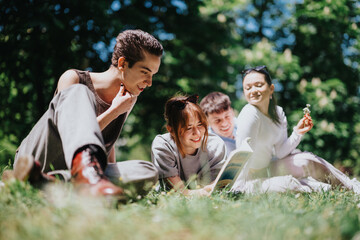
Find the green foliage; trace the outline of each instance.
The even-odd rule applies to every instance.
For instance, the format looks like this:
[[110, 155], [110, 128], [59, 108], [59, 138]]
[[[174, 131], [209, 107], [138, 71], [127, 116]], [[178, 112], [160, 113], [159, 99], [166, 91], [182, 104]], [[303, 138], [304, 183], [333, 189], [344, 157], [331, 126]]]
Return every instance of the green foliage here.
[[[119, 31], [131, 28], [139, 28], [154, 34], [164, 44], [165, 52], [159, 72], [154, 79], [153, 86], [142, 94], [127, 121], [120, 139], [117, 143], [119, 160], [139, 158], [150, 160], [150, 146], [155, 135], [164, 132], [163, 106], [168, 98], [178, 92], [197, 93], [202, 97], [212, 91], [221, 91], [230, 95], [236, 112], [240, 111], [245, 102], [241, 95], [241, 80], [240, 70], [250, 66], [267, 64], [276, 86], [276, 97], [288, 116], [290, 130], [302, 116], [301, 109], [309, 102], [313, 107], [312, 115], [316, 125], [300, 145], [301, 149], [311, 151], [331, 162], [338, 162], [353, 167], [356, 174], [360, 174], [359, 131], [360, 114], [358, 110], [360, 79], [360, 9], [358, 3], [352, 0], [258, 1], [243, 0], [165, 1], [127, 1], [123, 0], [105, 1], [89, 0], [85, 5], [80, 1], [10, 1], [0, 0], [0, 49], [4, 57], [0, 61], [0, 104], [5, 107], [0, 108], [0, 165], [6, 165], [12, 159], [16, 148], [45, 110], [54, 93], [57, 80], [64, 71], [70, 68], [88, 69], [96, 72], [106, 70], [110, 64], [111, 45]], [[316, 85], [318, 78], [321, 84]]]
[[[305, 150], [312, 151], [324, 158], [336, 162], [341, 162], [345, 160], [347, 146], [352, 140], [352, 136], [350, 136], [350, 129], [347, 128], [348, 124], [347, 123], [348, 119], [342, 116], [346, 103], [348, 97], [348, 93], [344, 83], [338, 79], [330, 79], [326, 81], [322, 81], [318, 78], [313, 78], [310, 82], [302, 79], [298, 87], [298, 89], [302, 96], [303, 106], [299, 106], [297, 111], [293, 111], [289, 116], [289, 122], [291, 122], [294, 126], [303, 115], [302, 109], [305, 105], [307, 103], [311, 104], [311, 115], [314, 122], [314, 127], [309, 134], [306, 134], [301, 144]], [[311, 146], [314, 142], [316, 146], [316, 150]], [[335, 146], [337, 147], [330, 150], [330, 146]]]
[[328, 192], [307, 194], [294, 193], [242, 195], [236, 195], [224, 192], [217, 192], [211, 197], [185, 197], [177, 193], [151, 192], [144, 198], [138, 201], [124, 205], [114, 205], [105, 199], [87, 198], [76, 194], [69, 185], [60, 184], [47, 186], [43, 191], [36, 190], [26, 183], [13, 182], [0, 189], [0, 238], [9, 240], [22, 239], [159, 239], [298, 239], [350, 239], [358, 235], [360, 229], [359, 216], [359, 197], [350, 192], [345, 192], [338, 190]]
[[[170, 1], [118, 1], [108, 2], [93, 0], [88, 1], [86, 5], [78, 1], [54, 1], [42, 4], [38, 1], [0, 1], [0, 27], [1, 53], [8, 58], [0, 63], [1, 105], [8, 107], [0, 109], [0, 117], [7, 120], [1, 122], [0, 138], [11, 134], [17, 137], [11, 143], [17, 146], [26, 135], [45, 110], [52, 97], [60, 74], [70, 68], [89, 69], [95, 71], [104, 71], [110, 64], [108, 44], [120, 31], [130, 28], [140, 28], [153, 34], [161, 40], [165, 48], [164, 63], [154, 81], [154, 86], [141, 96], [132, 113], [136, 118], [131, 122], [127, 122], [128, 127], [122, 136], [124, 142], [138, 135], [136, 144], [144, 144], [149, 158], [150, 144], [156, 133], [160, 132], [164, 122], [162, 115], [164, 102], [177, 91], [192, 92], [196, 89], [200, 89], [199, 94], [204, 95], [216, 85], [216, 81], [227, 80], [227, 75], [213, 66], [223, 69], [227, 67], [227, 59], [218, 53], [220, 49], [226, 43], [229, 36], [226, 25], [200, 15], [199, 7], [203, 5], [200, 1], [186, 1], [182, 4]], [[131, 150], [128, 146], [120, 149], [126, 153]]]
[[[240, 19], [240, 23], [248, 21], [254, 21], [259, 25], [258, 31], [247, 28], [246, 24], [238, 24], [234, 26], [237, 34], [242, 33], [239, 41], [243, 47], [235, 46], [231, 52], [230, 63], [243, 69], [249, 66], [267, 65], [275, 84], [276, 96], [279, 104], [284, 108], [289, 120], [289, 132], [302, 116], [302, 110], [307, 102], [313, 106], [312, 116], [316, 127], [306, 135], [299, 148], [305, 150], [313, 152], [331, 162], [337, 162], [355, 168], [355, 174], [359, 174], [358, 159], [358, 135], [354, 132], [359, 121], [359, 101], [360, 74], [359, 21], [358, 17], [360, 12], [358, 5], [355, 1], [313, 1], [309, 0], [295, 5], [288, 4], [280, 7], [294, 13], [289, 17], [276, 17], [274, 7], [277, 3], [270, 1], [252, 1], [230, 14], [231, 10], [227, 9], [224, 14]], [[241, 100], [235, 100], [235, 105], [242, 108]], [[236, 72], [234, 76], [239, 82], [243, 79]], [[269, 19], [272, 19], [273, 26], [269, 27]], [[267, 34], [266, 30], [272, 29], [272, 34]], [[258, 40], [250, 41], [243, 36]], [[291, 31], [287, 35], [283, 35], [284, 31]], [[295, 36], [295, 42], [288, 41]], [[248, 19], [242, 16], [245, 12]]]
[[[293, 53], [299, 57], [304, 73], [297, 87], [301, 96], [297, 96], [298, 101], [294, 101], [299, 109], [307, 103], [313, 105], [312, 115], [316, 125], [302, 144], [305, 149], [312, 151], [332, 162], [353, 162], [352, 166], [357, 165], [358, 155], [357, 135], [354, 131], [359, 119], [359, 113], [358, 109], [359, 103], [360, 71], [359, 73], [360, 53], [358, 46], [360, 33], [358, 16], [360, 12], [358, 5], [355, 1], [306, 1], [302, 4], [296, 4], [296, 15], [297, 23], [294, 29], [297, 43], [293, 48]], [[356, 173], [359, 174], [359, 168], [355, 167]], [[298, 104], [303, 101], [300, 107]]]
[[[96, 69], [106, 69], [105, 64], [98, 57], [92, 46], [99, 41], [109, 41], [107, 29], [103, 27], [109, 16], [105, 12], [106, 5], [97, 1], [88, 2], [86, 7], [79, 1], [53, 1], [49, 2], [39, 1], [8, 1], [0, 0], [0, 50], [3, 57], [0, 63], [0, 85], [1, 103], [0, 115], [2, 120], [0, 124], [0, 139], [6, 138], [7, 143], [17, 146], [44, 112], [53, 95], [59, 77], [67, 68], [86, 68], [90, 65]], [[5, 155], [1, 154], [1, 162], [7, 161], [9, 154], [14, 155], [13, 148], [6, 148]], [[93, 20], [92, 16], [96, 16], [96, 21]]]
[[14, 135], [9, 135], [11, 136], [7, 136], [2, 139], [0, 139], [0, 169], [4, 166], [5, 166], [9, 163], [11, 163], [17, 148], [18, 147], [14, 144], [13, 143], [15, 138]]

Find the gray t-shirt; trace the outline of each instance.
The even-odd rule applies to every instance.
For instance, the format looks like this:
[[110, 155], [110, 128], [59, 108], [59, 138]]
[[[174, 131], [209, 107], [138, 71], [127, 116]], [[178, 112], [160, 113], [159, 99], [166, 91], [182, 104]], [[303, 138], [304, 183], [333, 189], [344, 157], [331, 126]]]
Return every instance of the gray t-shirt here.
[[[161, 135], [157, 135], [153, 141], [152, 146], [152, 161], [157, 168], [159, 173], [159, 178], [162, 179], [170, 177], [178, 176], [187, 184], [189, 184], [189, 180], [197, 180], [196, 184], [203, 185], [209, 184], [215, 179], [225, 160], [226, 152], [226, 147], [223, 141], [217, 136], [213, 134], [209, 134], [206, 151], [202, 151], [200, 147], [195, 155], [186, 155], [183, 159], [174, 141], [169, 133]], [[194, 174], [197, 177], [194, 179]], [[193, 189], [193, 186], [189, 187]]]

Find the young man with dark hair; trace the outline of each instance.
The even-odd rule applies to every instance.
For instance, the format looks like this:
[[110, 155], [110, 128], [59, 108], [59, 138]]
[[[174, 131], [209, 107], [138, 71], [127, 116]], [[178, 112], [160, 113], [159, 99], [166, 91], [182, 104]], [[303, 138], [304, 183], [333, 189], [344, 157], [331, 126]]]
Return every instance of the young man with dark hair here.
[[91, 195], [106, 195], [123, 196], [123, 189], [116, 185], [121, 177], [123, 183], [135, 183], [142, 186], [147, 182], [156, 182], [158, 177], [156, 169], [150, 162], [137, 160], [116, 163], [114, 144], [121, 132], [123, 124], [136, 102], [137, 98], [144, 89], [152, 85], [152, 76], [158, 72], [164, 47], [153, 36], [140, 30], [126, 30], [117, 36], [112, 59], [112, 64], [106, 72], [91, 72], [72, 69], [67, 71], [60, 77], [55, 95], [50, 104], [48, 109], [21, 144], [16, 153], [14, 165], [14, 175], [21, 180], [27, 180], [35, 184], [48, 179], [50, 170], [71, 170], [71, 179], [73, 183]]
[[210, 131], [216, 134], [222, 138], [225, 142], [228, 154], [236, 148], [235, 139], [236, 128], [234, 111], [231, 106], [230, 97], [220, 92], [211, 92], [202, 99], [200, 103], [200, 106], [204, 112], [207, 117], [210, 127]]

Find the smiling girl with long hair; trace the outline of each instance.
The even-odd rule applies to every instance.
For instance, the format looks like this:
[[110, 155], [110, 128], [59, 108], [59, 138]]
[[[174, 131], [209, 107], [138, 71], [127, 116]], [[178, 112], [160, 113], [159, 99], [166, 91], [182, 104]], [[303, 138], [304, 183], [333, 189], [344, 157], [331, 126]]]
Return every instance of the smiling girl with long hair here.
[[250, 145], [253, 150], [253, 154], [249, 160], [248, 165], [248, 171], [247, 175], [243, 174], [242, 179], [238, 179], [233, 187], [233, 191], [250, 192], [257, 190], [261, 192], [294, 190], [307, 192], [328, 190], [332, 187], [338, 186], [342, 186], [348, 189], [352, 189], [355, 193], [360, 193], [360, 182], [356, 179], [351, 179], [325, 160], [309, 152], [302, 152], [296, 148], [299, 144], [303, 135], [313, 128], [313, 123], [309, 114], [306, 114], [297, 124], [293, 129], [292, 134], [288, 137], [287, 130], [287, 120], [283, 109], [277, 105], [273, 94], [274, 90], [274, 84], [272, 84], [271, 78], [266, 66], [260, 66], [248, 69], [243, 72], [243, 89], [244, 95], [248, 103], [241, 111], [237, 119], [236, 144], [238, 148], [243, 139], [250, 137], [251, 139]]
[[156, 136], [152, 145], [152, 159], [159, 172], [159, 177], [161, 186], [166, 189], [174, 189], [181, 192], [185, 195], [207, 195], [211, 188], [211, 184], [215, 179], [223, 164], [226, 153], [225, 143], [217, 136], [208, 133], [208, 124], [205, 115], [197, 103], [198, 95], [186, 96], [178, 95], [170, 99], [166, 102], [164, 115], [166, 122], [166, 127], [168, 133]]

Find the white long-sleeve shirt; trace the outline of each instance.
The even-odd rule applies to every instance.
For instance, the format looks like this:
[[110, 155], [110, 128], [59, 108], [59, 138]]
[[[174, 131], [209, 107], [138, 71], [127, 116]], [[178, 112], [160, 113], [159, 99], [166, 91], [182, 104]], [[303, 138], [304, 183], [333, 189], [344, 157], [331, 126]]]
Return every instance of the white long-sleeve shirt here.
[[249, 160], [249, 167], [253, 169], [261, 169], [267, 167], [273, 157], [280, 159], [285, 157], [288, 155], [297, 147], [301, 140], [302, 136], [294, 131], [292, 133], [290, 137], [288, 137], [287, 130], [287, 120], [283, 109], [279, 106], [276, 107], [280, 122], [279, 124], [274, 123], [270, 118], [265, 115], [257, 108], [251, 104], [247, 104], [241, 111], [237, 119], [237, 124], [236, 143], [237, 149], [244, 138], [251, 137], [250, 144], [254, 152], [252, 156]]

